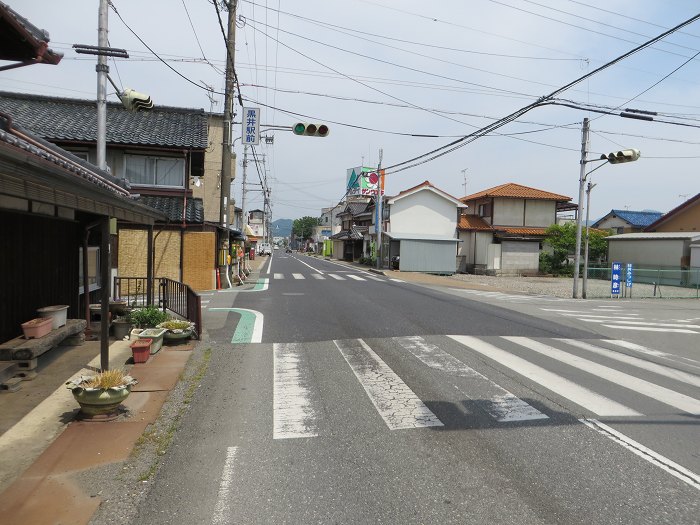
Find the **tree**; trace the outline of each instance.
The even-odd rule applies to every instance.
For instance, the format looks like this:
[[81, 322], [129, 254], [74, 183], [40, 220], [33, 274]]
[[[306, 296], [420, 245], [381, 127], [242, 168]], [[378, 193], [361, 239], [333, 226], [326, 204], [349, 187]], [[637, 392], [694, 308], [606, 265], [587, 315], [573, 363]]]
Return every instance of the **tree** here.
[[[546, 273], [563, 274], [573, 274], [573, 268], [567, 262], [568, 256], [575, 253], [576, 241], [576, 223], [566, 223], [562, 225], [553, 225], [547, 228], [544, 242], [551, 247], [553, 253], [541, 253], [540, 258], [540, 270]], [[609, 232], [589, 228], [589, 260], [599, 259], [607, 253], [607, 244], [605, 240]], [[582, 251], [585, 240], [585, 230], [583, 234]]]
[[308, 216], [307, 216], [294, 220], [292, 227], [292, 234], [297, 237], [304, 239], [304, 240], [313, 237], [313, 228], [319, 224], [319, 219], [314, 217]]

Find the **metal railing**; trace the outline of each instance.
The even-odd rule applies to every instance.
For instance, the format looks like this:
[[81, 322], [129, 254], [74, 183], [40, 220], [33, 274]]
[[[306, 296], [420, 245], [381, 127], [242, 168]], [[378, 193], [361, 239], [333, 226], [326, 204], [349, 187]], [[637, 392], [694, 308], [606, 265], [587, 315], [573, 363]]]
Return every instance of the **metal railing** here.
[[202, 328], [201, 297], [186, 284], [163, 277], [153, 279], [153, 288], [150, 295], [153, 300], [149, 302], [148, 281], [147, 277], [122, 277], [116, 276], [114, 280], [113, 290], [114, 298], [126, 301], [130, 307], [154, 306], [173, 313], [186, 319], [195, 325], [197, 339], [201, 338]]
[[[639, 268], [635, 267], [632, 271], [633, 280], [631, 288], [626, 288], [623, 275], [623, 295], [632, 296], [639, 298], [648, 297], [683, 298], [700, 298], [700, 269], [682, 269], [675, 267]], [[589, 268], [588, 275], [588, 297], [602, 297], [610, 295], [611, 268], [607, 267]], [[623, 273], [625, 265], [623, 263]]]

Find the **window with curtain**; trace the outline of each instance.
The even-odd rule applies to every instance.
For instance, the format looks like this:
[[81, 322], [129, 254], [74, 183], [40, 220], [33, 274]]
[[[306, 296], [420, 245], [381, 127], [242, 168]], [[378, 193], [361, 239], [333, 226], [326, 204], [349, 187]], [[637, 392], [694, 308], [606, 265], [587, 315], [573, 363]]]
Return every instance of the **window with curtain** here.
[[185, 185], [185, 162], [183, 158], [163, 157], [159, 157], [140, 155], [125, 155], [125, 178], [133, 185], [140, 185], [174, 187], [183, 188]]

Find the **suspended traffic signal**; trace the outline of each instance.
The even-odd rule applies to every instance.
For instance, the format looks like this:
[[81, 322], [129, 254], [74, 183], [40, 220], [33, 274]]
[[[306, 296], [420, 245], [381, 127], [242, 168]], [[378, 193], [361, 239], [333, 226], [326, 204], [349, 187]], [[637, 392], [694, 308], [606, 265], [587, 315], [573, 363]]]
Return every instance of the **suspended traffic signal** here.
[[128, 88], [118, 95], [124, 107], [131, 111], [135, 111], [148, 110], [153, 108], [153, 103], [149, 95], [143, 94]]
[[622, 163], [631, 162], [635, 161], [639, 159], [641, 154], [638, 149], [628, 149], [619, 151], [615, 152], [612, 152], [607, 155], [601, 155], [600, 160], [607, 160], [611, 164], [615, 164]]
[[329, 134], [329, 130], [328, 126], [324, 124], [304, 123], [299, 122], [295, 124], [292, 128], [293, 133], [296, 135], [310, 136], [325, 137]]

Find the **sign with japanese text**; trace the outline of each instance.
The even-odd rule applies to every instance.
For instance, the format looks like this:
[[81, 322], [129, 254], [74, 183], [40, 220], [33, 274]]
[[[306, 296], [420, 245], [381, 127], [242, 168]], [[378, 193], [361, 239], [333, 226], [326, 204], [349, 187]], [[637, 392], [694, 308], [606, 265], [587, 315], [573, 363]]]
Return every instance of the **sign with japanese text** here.
[[620, 295], [621, 291], [621, 282], [622, 264], [619, 262], [612, 262], [611, 283], [611, 295]]
[[629, 264], [626, 264], [626, 287], [628, 288], [632, 288], [633, 284], [633, 266], [631, 263], [627, 263]]
[[259, 124], [260, 108], [243, 108], [242, 131], [242, 144], [247, 145], [259, 145]]
[[[358, 167], [347, 170], [347, 179], [346, 188], [348, 196], [377, 196], [380, 181], [380, 177], [376, 170], [366, 167]], [[382, 186], [382, 194], [384, 194], [384, 190]]]

